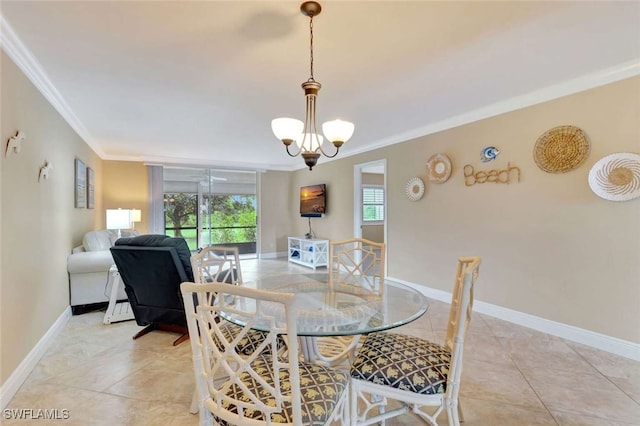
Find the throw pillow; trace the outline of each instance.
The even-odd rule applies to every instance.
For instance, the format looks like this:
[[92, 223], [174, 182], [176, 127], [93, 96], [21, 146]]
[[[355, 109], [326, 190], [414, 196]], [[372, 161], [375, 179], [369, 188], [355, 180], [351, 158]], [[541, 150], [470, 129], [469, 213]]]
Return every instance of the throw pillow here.
[[107, 230], [98, 230], [96, 231], [91, 231], [86, 233], [83, 239], [83, 246], [85, 251], [101, 251], [108, 250], [112, 245], [110, 234]]

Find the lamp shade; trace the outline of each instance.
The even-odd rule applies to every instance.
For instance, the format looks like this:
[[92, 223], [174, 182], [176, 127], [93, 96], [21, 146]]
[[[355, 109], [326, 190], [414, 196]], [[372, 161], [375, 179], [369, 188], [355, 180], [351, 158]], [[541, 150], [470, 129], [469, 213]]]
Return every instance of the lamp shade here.
[[288, 140], [293, 141], [297, 139], [302, 132], [304, 127], [304, 123], [299, 120], [291, 118], [277, 118], [271, 121], [272, 130], [276, 137], [281, 140]]
[[141, 210], [137, 209], [132, 209], [131, 211], [130, 209], [131, 218], [131, 222], [140, 222], [141, 220]]
[[338, 141], [343, 143], [350, 139], [353, 134], [354, 130], [354, 125], [353, 123], [336, 119], [337, 120], [330, 121], [323, 123], [322, 127], [324, 135], [329, 141], [334, 142]]
[[106, 225], [107, 229], [129, 229], [131, 226], [131, 210], [115, 209], [106, 209]]

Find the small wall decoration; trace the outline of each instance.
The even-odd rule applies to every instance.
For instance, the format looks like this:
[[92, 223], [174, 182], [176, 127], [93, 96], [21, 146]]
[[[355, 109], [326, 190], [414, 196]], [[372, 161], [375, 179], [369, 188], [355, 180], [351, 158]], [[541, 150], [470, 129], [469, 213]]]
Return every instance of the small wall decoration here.
[[552, 128], [539, 137], [534, 147], [534, 159], [539, 168], [548, 173], [564, 173], [574, 169], [583, 163], [588, 156], [590, 151], [590, 143], [585, 132], [578, 127], [567, 125]]
[[496, 159], [497, 155], [501, 152], [495, 147], [493, 146], [489, 146], [484, 148], [483, 148], [481, 152], [481, 158], [483, 162], [488, 162]]
[[75, 159], [75, 208], [85, 208], [86, 206], [87, 187], [86, 186], [86, 167], [84, 163], [79, 159]]
[[427, 163], [427, 167], [429, 176], [429, 180], [435, 183], [442, 183], [446, 182], [449, 178], [451, 174], [451, 162], [448, 156], [444, 154], [438, 153], [433, 155], [428, 159]]
[[87, 181], [86, 179], [87, 187], [87, 208], [92, 210], [95, 206], [95, 187], [94, 185], [95, 177], [93, 169], [88, 166], [86, 170], [87, 172]]
[[18, 154], [21, 149], [21, 145], [25, 138], [25, 134], [20, 131], [17, 131], [16, 135], [9, 138], [6, 148], [5, 153], [5, 157], [12, 153]]
[[53, 169], [53, 165], [49, 162], [45, 162], [45, 165], [41, 167], [39, 173], [38, 182], [48, 179], [50, 171]]
[[410, 201], [418, 201], [423, 197], [425, 189], [424, 182], [418, 177], [412, 177], [407, 183], [405, 189], [406, 194]]
[[589, 172], [588, 181], [593, 192], [601, 198], [612, 201], [625, 201], [640, 197], [640, 155], [632, 153], [616, 153], [607, 156], [596, 162]]
[[520, 182], [521, 172], [519, 168], [515, 166], [511, 166], [510, 163], [507, 163], [507, 168], [501, 170], [497, 169], [486, 171], [475, 171], [475, 169], [472, 165], [468, 164], [464, 166], [463, 170], [465, 182], [465, 186], [472, 186], [476, 184], [492, 183], [507, 184], [512, 183], [516, 178], [518, 183]]

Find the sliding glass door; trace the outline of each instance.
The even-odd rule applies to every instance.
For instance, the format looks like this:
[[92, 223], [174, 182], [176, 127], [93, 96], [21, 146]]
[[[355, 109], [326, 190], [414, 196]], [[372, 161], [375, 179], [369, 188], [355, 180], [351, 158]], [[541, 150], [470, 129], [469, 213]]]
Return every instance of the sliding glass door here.
[[165, 205], [165, 235], [185, 237], [191, 250], [211, 245], [231, 245], [238, 246], [242, 254], [256, 254], [257, 223], [256, 198], [256, 172], [192, 168], [165, 167], [164, 173]]

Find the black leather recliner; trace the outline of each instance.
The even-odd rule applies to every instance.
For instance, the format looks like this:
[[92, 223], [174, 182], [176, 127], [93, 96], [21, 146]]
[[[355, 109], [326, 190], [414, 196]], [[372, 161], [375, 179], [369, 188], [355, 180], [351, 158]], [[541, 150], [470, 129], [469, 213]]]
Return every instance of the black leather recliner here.
[[191, 253], [184, 238], [175, 238], [162, 235], [144, 235], [130, 238], [120, 238], [110, 250], [123, 282], [137, 325], [147, 326], [133, 337], [135, 339], [156, 329], [183, 334], [172, 344], [176, 345], [189, 338], [185, 313], [179, 285], [183, 282], [193, 282], [193, 274], [190, 261]]

